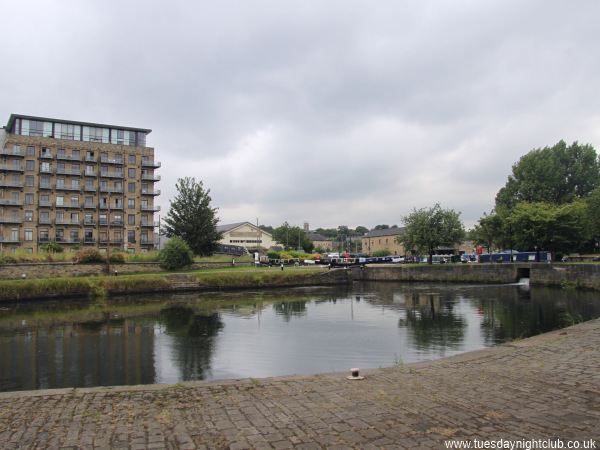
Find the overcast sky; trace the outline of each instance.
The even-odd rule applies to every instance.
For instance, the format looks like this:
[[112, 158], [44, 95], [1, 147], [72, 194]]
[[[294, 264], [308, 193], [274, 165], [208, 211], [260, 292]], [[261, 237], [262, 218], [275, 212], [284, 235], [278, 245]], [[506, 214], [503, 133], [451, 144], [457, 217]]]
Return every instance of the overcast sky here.
[[166, 215], [178, 176], [195, 176], [208, 186], [222, 223], [248, 221], [279, 226], [283, 221], [320, 227], [397, 224], [413, 209], [439, 204], [458, 211], [468, 227], [493, 206], [495, 193], [505, 182], [513, 163], [530, 149], [574, 140], [600, 147], [600, 1], [338, 1], [82, 1], [0, 1], [0, 68], [0, 121], [5, 124], [11, 112], [16, 113], [147, 128], [154, 130], [147, 139], [162, 164], [159, 203]]

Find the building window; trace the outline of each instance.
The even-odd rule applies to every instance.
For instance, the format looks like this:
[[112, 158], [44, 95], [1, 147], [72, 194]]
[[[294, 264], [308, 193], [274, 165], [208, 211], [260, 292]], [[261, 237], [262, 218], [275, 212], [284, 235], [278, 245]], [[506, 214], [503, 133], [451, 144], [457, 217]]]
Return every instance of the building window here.
[[32, 205], [34, 202], [34, 194], [32, 193], [26, 193], [25, 196], [25, 204], [30, 205]]
[[27, 146], [26, 151], [26, 156], [35, 156], [35, 147], [33, 146]]
[[25, 170], [29, 171], [33, 171], [35, 167], [35, 161], [33, 160], [26, 160], [26, 165]]
[[61, 148], [59, 148], [57, 152], [57, 157], [62, 158], [66, 157], [65, 156], [65, 150]]
[[87, 224], [93, 224], [93, 214], [91, 213], [85, 213], [84, 218], [84, 223]]
[[129, 214], [128, 217], [128, 225], [135, 225], [135, 215], [133, 214]]
[[71, 187], [74, 189], [79, 189], [80, 187], [80, 180], [78, 179], [73, 179], [71, 182]]
[[85, 170], [85, 174], [88, 175], [95, 175], [94, 170], [94, 166], [88, 165], [86, 165]]
[[39, 232], [39, 241], [42, 242], [48, 242], [49, 240], [49, 231], [46, 229], [40, 229]]
[[59, 189], [63, 189], [64, 187], [64, 178], [57, 178], [56, 181], [56, 188]]
[[41, 223], [45, 223], [45, 224], [49, 223], [49, 212], [47, 211], [41, 211], [39, 214], [39, 222]]
[[29, 210], [25, 211], [25, 221], [28, 222], [32, 222], [33, 220], [33, 211]]
[[104, 213], [99, 215], [99, 221], [100, 225], [106, 225], [107, 223], [107, 214]]
[[128, 177], [131, 178], [135, 178], [136, 174], [136, 169], [134, 168], [129, 168], [128, 171]]
[[80, 206], [79, 205], [79, 197], [77, 196], [72, 196], [70, 200], [70, 202], [71, 206], [76, 207]]
[[55, 219], [56, 223], [63, 223], [64, 221], [64, 211], [60, 210], [62, 211], [57, 211], [55, 215]]
[[34, 186], [34, 179], [33, 175], [28, 175], [26, 176], [25, 177], [25, 186], [30, 187]]
[[128, 243], [135, 243], [135, 231], [133, 230], [129, 230], [128, 229], [127, 234]]
[[56, 199], [56, 205], [59, 206], [63, 206], [64, 204], [64, 196], [57, 196]]
[[42, 162], [40, 168], [41, 172], [45, 172], [47, 173], [51, 172], [51, 164], [48, 162]]
[[51, 187], [50, 182], [50, 176], [46, 175], [42, 175], [40, 179], [40, 187], [45, 188], [49, 188]]
[[93, 242], [93, 230], [89, 229], [85, 229], [87, 230], [84, 230], [84, 240], [87, 242]]
[[25, 241], [33, 241], [33, 230], [31, 229], [25, 229], [25, 235], [24, 233]]
[[129, 182], [128, 185], [128, 192], [131, 193], [135, 193], [136, 182]]
[[132, 209], [135, 208], [135, 199], [128, 199], [128, 208]]
[[136, 164], [136, 155], [134, 154], [129, 154], [128, 157], [128, 163], [131, 164]]
[[80, 158], [80, 150], [75, 149], [73, 150], [72, 151], [72, 159], [79, 160]]
[[88, 190], [94, 190], [94, 181], [91, 179], [86, 179], [85, 185], [85, 189]]
[[11, 231], [11, 240], [14, 241], [18, 241], [19, 239], [19, 228], [12, 228]]

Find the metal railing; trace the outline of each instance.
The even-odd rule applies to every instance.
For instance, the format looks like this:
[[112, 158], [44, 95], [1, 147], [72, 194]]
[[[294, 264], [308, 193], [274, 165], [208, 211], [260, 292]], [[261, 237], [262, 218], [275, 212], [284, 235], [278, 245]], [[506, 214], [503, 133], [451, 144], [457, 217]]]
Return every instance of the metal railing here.
[[161, 192], [158, 188], [158, 190], [152, 190], [142, 189], [141, 193], [142, 195], [146, 195], [157, 196], [161, 194]]
[[12, 150], [8, 149], [0, 149], [0, 155], [5, 156], [23, 157], [26, 155], [19, 149], [21, 148], [17, 149], [13, 148]]
[[59, 160], [82, 161], [81, 160], [81, 156], [66, 155], [66, 154], [63, 155], [57, 154], [56, 159]]
[[15, 171], [22, 172], [25, 170], [24, 169], [23, 165], [19, 164], [18, 165], [12, 164], [0, 164], [0, 170], [5, 171]]
[[56, 170], [56, 174], [73, 175], [77, 176], [81, 176], [81, 169], [75, 169], [57, 168]]
[[116, 172], [101, 172], [100, 175], [100, 177], [109, 178], [122, 178], [124, 177], [123, 173], [119, 172], [115, 173]]
[[22, 223], [22, 219], [15, 217], [0, 217], [0, 223], [13, 224], [18, 224]]
[[13, 206], [22, 206], [23, 204], [23, 202], [19, 200], [4, 199], [0, 198], [0, 205]]
[[160, 175], [152, 175], [146, 174], [141, 176], [141, 179], [145, 181], [160, 181], [161, 177]]
[[161, 162], [156, 161], [146, 160], [142, 159], [142, 164], [141, 162], [142, 167], [160, 168], [161, 166]]
[[100, 163], [109, 164], [113, 164], [122, 165], [124, 164], [124, 160], [122, 158], [108, 159], [110, 158], [101, 157], [100, 159]]
[[157, 212], [160, 211], [160, 206], [141, 206], [141, 211]]
[[24, 187], [24, 186], [23, 182], [19, 182], [4, 180], [0, 180], [0, 187], [5, 187], [20, 188]]

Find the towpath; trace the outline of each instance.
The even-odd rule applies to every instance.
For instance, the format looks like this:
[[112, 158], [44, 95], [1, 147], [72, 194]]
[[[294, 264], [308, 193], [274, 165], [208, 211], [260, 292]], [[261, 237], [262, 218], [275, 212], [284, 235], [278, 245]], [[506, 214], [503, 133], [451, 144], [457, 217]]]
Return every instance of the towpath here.
[[254, 448], [261, 449], [366, 448], [445, 448], [450, 439], [468, 440], [475, 449], [476, 440], [513, 441], [549, 439], [577, 440], [582, 449], [592, 442], [600, 449], [600, 319], [574, 327], [501, 346], [432, 362], [368, 371], [363, 381], [347, 381], [344, 374], [333, 374], [224, 382], [200, 382], [174, 385], [0, 393], [0, 448], [90, 448], [135, 449]]

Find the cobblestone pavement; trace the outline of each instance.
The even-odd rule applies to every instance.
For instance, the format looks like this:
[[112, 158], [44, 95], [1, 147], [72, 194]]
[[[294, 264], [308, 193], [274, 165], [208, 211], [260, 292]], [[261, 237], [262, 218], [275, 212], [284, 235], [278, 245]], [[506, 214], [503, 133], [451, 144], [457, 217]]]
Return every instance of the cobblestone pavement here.
[[6, 393], [0, 394], [0, 448], [50, 448], [183, 449], [206, 448], [256, 449], [371, 448], [445, 448], [445, 439], [595, 439], [600, 448], [600, 319], [563, 330], [497, 347], [433, 362], [369, 371], [363, 381], [347, 381], [344, 374], [170, 385]]

